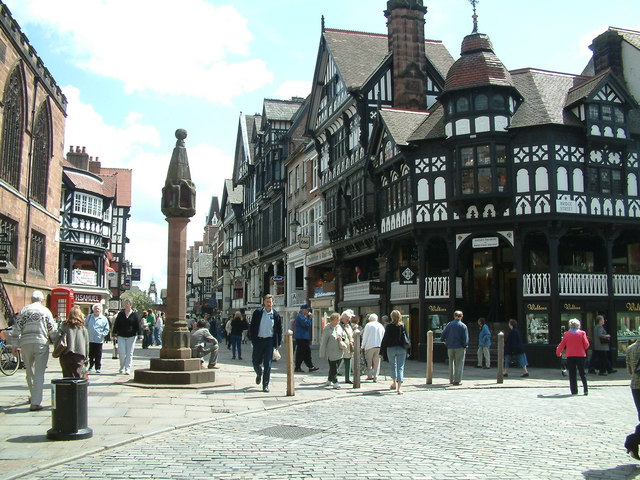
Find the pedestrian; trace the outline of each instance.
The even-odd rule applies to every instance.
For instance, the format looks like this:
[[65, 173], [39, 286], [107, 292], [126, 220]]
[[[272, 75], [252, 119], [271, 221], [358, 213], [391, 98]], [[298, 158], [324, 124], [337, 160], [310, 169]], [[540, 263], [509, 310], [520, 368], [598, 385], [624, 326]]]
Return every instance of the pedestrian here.
[[249, 323], [245, 314], [242, 316], [243, 326], [242, 341], [243, 345], [248, 343], [248, 339]]
[[269, 389], [270, 375], [274, 349], [279, 349], [282, 341], [282, 319], [280, 315], [273, 307], [273, 297], [270, 293], [263, 297], [263, 307], [254, 310], [250, 325], [250, 335], [253, 346], [252, 359], [253, 366], [256, 373], [256, 385], [263, 384], [263, 392], [268, 393]]
[[146, 321], [148, 326], [148, 330], [149, 330], [147, 342], [148, 346], [154, 345], [154, 332], [156, 320], [156, 316], [153, 311], [154, 310], [149, 309], [147, 313]]
[[163, 345], [162, 344], [162, 334], [164, 327], [164, 312], [159, 311], [156, 317], [156, 319], [153, 332], [154, 332], [154, 343], [159, 346]]
[[227, 321], [225, 324], [226, 346], [227, 344], [228, 349], [231, 349], [231, 323], [234, 317], [230, 314]]
[[103, 345], [105, 337], [109, 335], [109, 323], [106, 317], [102, 313], [102, 308], [101, 304], [97, 303], [92, 306], [92, 312], [85, 319], [85, 321], [89, 336], [89, 372], [92, 372], [95, 364], [95, 373], [101, 373], [101, 364]]
[[577, 395], [578, 391], [577, 386], [576, 368], [580, 376], [582, 383], [584, 395], [588, 395], [588, 387], [585, 372], [585, 362], [589, 346], [589, 342], [585, 332], [580, 329], [580, 321], [574, 317], [568, 321], [569, 330], [564, 333], [563, 338], [556, 350], [556, 354], [559, 358], [566, 347], [566, 359], [569, 376], [570, 391], [572, 395]]
[[380, 347], [385, 332], [385, 328], [378, 320], [378, 315], [374, 313], [369, 315], [367, 324], [365, 325], [362, 337], [362, 348], [367, 366], [367, 379], [376, 382], [380, 369]]
[[136, 338], [142, 341], [142, 328], [141, 321], [137, 313], [132, 308], [131, 299], [124, 299], [124, 308], [118, 313], [114, 322], [113, 333], [117, 338], [117, 346], [120, 365], [119, 374], [130, 375], [132, 366], [133, 354], [135, 347]]
[[219, 350], [219, 345], [217, 339], [209, 332], [209, 322], [204, 318], [202, 318], [197, 321], [194, 329], [192, 330], [190, 338], [190, 345], [192, 352], [192, 358], [201, 358], [204, 363], [204, 357], [209, 357], [208, 366], [209, 369], [218, 369], [217, 362]]
[[384, 328], [389, 322], [389, 317], [386, 315], [382, 315], [382, 317], [380, 319], [381, 323], [383, 326]]
[[353, 310], [347, 309], [341, 314], [340, 325], [344, 333], [344, 340], [348, 347], [344, 352], [343, 359], [345, 382], [346, 384], [350, 384], [354, 383], [350, 380], [351, 368], [351, 361], [354, 351], [354, 345], [353, 328], [350, 321], [355, 317]]
[[384, 358], [390, 362], [392, 383], [390, 389], [396, 391], [398, 395], [402, 394], [401, 387], [404, 382], [404, 367], [406, 359], [408, 355], [408, 346], [406, 341], [407, 335], [402, 318], [401, 313], [397, 310], [393, 310], [390, 315], [390, 323], [386, 326], [384, 335], [381, 342], [381, 352]]
[[640, 421], [640, 370], [638, 370], [640, 359], [640, 341], [637, 341], [628, 347], [626, 354], [626, 363], [628, 372], [631, 376], [631, 392], [637, 412], [638, 418]]
[[328, 362], [329, 368], [326, 386], [331, 386], [335, 389], [341, 388], [337, 376], [339, 367], [344, 353], [348, 348], [340, 322], [341, 315], [338, 313], [332, 313], [327, 324], [323, 330], [320, 343], [319, 354], [320, 358], [327, 358]]
[[58, 342], [63, 338], [66, 345], [66, 351], [60, 355], [59, 361], [62, 371], [63, 377], [80, 378], [83, 376], [83, 365], [86, 364], [89, 351], [89, 336], [85, 322], [85, 318], [79, 306], [74, 306], [71, 310], [68, 317], [62, 323], [59, 330], [59, 338]]
[[242, 360], [242, 334], [245, 328], [245, 322], [243, 321], [241, 312], [237, 311], [231, 323], [231, 329], [230, 334], [232, 349], [232, 359], [236, 359], [236, 350], [237, 352], [237, 356], [239, 360]]
[[[478, 350], [477, 354], [478, 362], [476, 368], [481, 368], [490, 369], [490, 355], [491, 337], [491, 333], [489, 328], [484, 317], [480, 317], [478, 320], [478, 325], [480, 328], [478, 339]], [[483, 365], [483, 358], [484, 360], [484, 368]]]
[[527, 367], [527, 360], [521, 335], [517, 326], [517, 321], [514, 319], [509, 319], [509, 331], [506, 336], [504, 348], [504, 365], [505, 371], [503, 376], [507, 377], [508, 375], [509, 368], [512, 363], [524, 369], [521, 377], [529, 377], [529, 373]]
[[55, 340], [57, 336], [57, 328], [50, 310], [43, 305], [44, 295], [41, 291], [35, 290], [31, 297], [32, 303], [23, 308], [17, 318], [12, 330], [12, 335], [15, 354], [21, 353], [21, 358], [24, 363], [26, 371], [26, 379], [30, 396], [30, 411], [42, 410], [42, 403], [44, 379], [49, 355], [49, 343]]
[[593, 336], [593, 356], [589, 373], [595, 373], [596, 368], [598, 370], [598, 374], [602, 376], [617, 372], [617, 370], [613, 369], [609, 358], [611, 336], [604, 327], [605, 321], [604, 315], [597, 315]]
[[143, 334], [142, 345], [142, 349], [148, 349], [149, 344], [148, 342], [150, 330], [147, 322], [148, 310], [143, 310], [140, 317], [142, 336]]
[[314, 366], [311, 356], [311, 347], [312, 317], [309, 306], [305, 304], [300, 306], [300, 310], [294, 321], [293, 336], [296, 342], [295, 361], [295, 372], [303, 372], [301, 363], [305, 363], [309, 372], [317, 371], [318, 367]]
[[452, 385], [461, 385], [466, 352], [468, 345], [469, 339], [467, 326], [462, 322], [463, 316], [463, 312], [457, 309], [454, 313], [454, 319], [445, 326], [442, 332], [441, 339], [445, 344], [447, 348], [449, 363], [449, 380]]

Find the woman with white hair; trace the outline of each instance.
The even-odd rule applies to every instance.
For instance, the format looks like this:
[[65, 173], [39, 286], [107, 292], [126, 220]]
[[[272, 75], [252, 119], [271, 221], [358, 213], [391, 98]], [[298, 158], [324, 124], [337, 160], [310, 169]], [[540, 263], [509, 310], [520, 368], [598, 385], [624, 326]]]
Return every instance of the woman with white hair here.
[[588, 395], [588, 391], [587, 380], [585, 374], [585, 366], [586, 354], [589, 344], [586, 334], [583, 330], [580, 330], [580, 321], [575, 318], [569, 320], [569, 330], [563, 334], [563, 338], [556, 350], [556, 354], [559, 358], [566, 347], [567, 367], [569, 374], [570, 391], [572, 395], [577, 395], [578, 391], [577, 386], [576, 367], [578, 371], [582, 382], [584, 395]]

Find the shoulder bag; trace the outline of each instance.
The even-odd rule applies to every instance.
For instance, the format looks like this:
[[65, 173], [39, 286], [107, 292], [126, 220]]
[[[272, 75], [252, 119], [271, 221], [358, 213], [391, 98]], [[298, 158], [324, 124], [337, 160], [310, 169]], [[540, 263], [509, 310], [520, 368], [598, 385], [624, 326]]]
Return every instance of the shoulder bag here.
[[68, 351], [68, 347], [65, 333], [61, 332], [56, 340], [54, 345], [54, 349], [52, 355], [54, 358], [58, 358], [64, 354]]

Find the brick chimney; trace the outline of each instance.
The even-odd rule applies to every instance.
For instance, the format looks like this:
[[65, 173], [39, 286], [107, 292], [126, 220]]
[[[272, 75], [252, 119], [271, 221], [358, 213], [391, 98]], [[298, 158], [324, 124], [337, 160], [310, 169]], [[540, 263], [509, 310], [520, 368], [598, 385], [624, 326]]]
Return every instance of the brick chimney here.
[[393, 55], [392, 78], [394, 91], [393, 96], [394, 107], [411, 110], [426, 110], [426, 64], [424, 27], [427, 8], [423, 6], [423, 0], [389, 0], [384, 14], [387, 18], [388, 34], [388, 48]]
[[95, 157], [95, 162], [92, 157], [90, 157], [89, 166], [89, 168], [88, 168], [90, 172], [96, 174], [100, 174], [101, 168], [101, 162], [99, 161], [99, 157]]
[[588, 47], [593, 51], [593, 58], [594, 70], [596, 75], [606, 69], [610, 68], [619, 79], [624, 80], [622, 52], [622, 44], [623, 38], [619, 33], [614, 30], [609, 29], [594, 39], [592, 44]]
[[69, 151], [67, 154], [67, 161], [69, 162], [76, 168], [84, 170], [89, 170], [89, 156], [86, 152], [86, 147], [82, 147], [77, 146], [74, 151], [74, 146], [71, 146]]

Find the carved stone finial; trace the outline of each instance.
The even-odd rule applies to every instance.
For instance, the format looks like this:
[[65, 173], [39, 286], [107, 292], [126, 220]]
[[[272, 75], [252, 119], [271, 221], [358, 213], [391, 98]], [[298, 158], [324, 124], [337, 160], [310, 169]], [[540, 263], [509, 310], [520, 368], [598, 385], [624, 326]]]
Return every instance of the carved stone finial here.
[[177, 140], [171, 159], [167, 174], [164, 188], [162, 190], [162, 199], [161, 210], [166, 217], [192, 217], [195, 213], [195, 203], [196, 191], [195, 186], [191, 180], [190, 171], [187, 154], [184, 141], [187, 136], [187, 131], [183, 129], [178, 129], [175, 133]]

